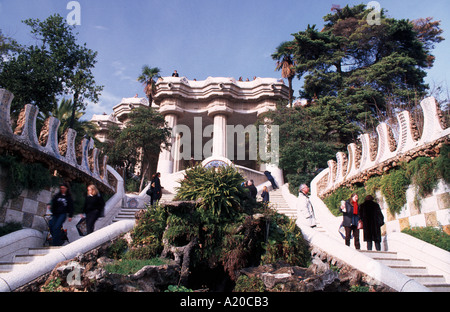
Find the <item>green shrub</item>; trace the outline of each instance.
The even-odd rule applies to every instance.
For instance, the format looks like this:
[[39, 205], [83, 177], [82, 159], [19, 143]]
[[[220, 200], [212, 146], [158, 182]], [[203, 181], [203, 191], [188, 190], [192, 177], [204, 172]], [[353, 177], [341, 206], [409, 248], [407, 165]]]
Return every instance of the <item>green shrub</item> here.
[[185, 172], [185, 178], [180, 182], [180, 186], [177, 190], [177, 199], [186, 200], [201, 200], [200, 208], [211, 210], [213, 214], [225, 218], [233, 218], [241, 209], [241, 202], [246, 198], [244, 188], [240, 185], [245, 181], [242, 176], [233, 166], [224, 166], [216, 168], [212, 167], [208, 169], [201, 166], [197, 166]]
[[164, 291], [167, 292], [193, 292], [193, 290], [188, 288], [184, 286], [174, 285], [169, 285], [167, 290]]
[[146, 246], [146, 250], [135, 251], [138, 253], [146, 254], [146, 257], [154, 257], [160, 254], [163, 251], [162, 238], [166, 225], [166, 221], [168, 216], [167, 210], [165, 207], [158, 205], [154, 205], [148, 207], [143, 216], [139, 218], [131, 234], [133, 240], [132, 249], [137, 249], [135, 248]]
[[245, 275], [241, 275], [237, 280], [235, 285], [234, 292], [263, 292], [265, 291], [265, 287], [263, 282], [260, 278], [256, 277], [249, 277]]
[[381, 182], [381, 191], [388, 205], [390, 211], [393, 215], [400, 212], [403, 207], [407, 202], [406, 195], [406, 191], [410, 183], [410, 182], [406, 175], [406, 171], [403, 169], [396, 169], [390, 171], [382, 177]]
[[436, 172], [439, 176], [441, 178], [448, 184], [450, 184], [450, 145], [448, 144], [444, 144], [441, 149], [439, 157], [435, 158], [434, 163], [436, 170]]
[[407, 228], [401, 231], [404, 233], [412, 236], [450, 252], [450, 235], [444, 232], [442, 228], [437, 228], [429, 226], [430, 227], [419, 227]]
[[128, 244], [126, 240], [122, 238], [119, 238], [113, 242], [110, 246], [109, 245], [106, 252], [108, 258], [116, 259], [120, 259], [128, 249]]
[[368, 286], [354, 285], [352, 287], [351, 285], [350, 292], [369, 292], [370, 290], [370, 288]]
[[266, 252], [261, 258], [262, 264], [273, 264], [280, 260], [281, 260], [291, 265], [296, 266], [308, 267], [311, 257], [308, 243], [303, 237], [302, 232], [296, 224], [295, 220], [290, 219], [284, 215], [276, 214], [271, 220], [269, 228], [269, 235], [267, 243], [264, 244]]
[[1, 206], [4, 206], [9, 200], [17, 198], [25, 188], [36, 192], [58, 185], [59, 179], [51, 175], [48, 169], [43, 165], [39, 163], [25, 163], [18, 157], [7, 154], [0, 156], [0, 164], [6, 175], [5, 180], [9, 182], [5, 184], [5, 196]]
[[431, 158], [427, 157], [419, 157], [412, 161], [406, 165], [406, 176], [412, 183], [416, 187], [416, 191], [419, 197], [423, 198], [432, 193], [433, 189], [437, 186], [438, 180], [438, 176], [435, 164]]

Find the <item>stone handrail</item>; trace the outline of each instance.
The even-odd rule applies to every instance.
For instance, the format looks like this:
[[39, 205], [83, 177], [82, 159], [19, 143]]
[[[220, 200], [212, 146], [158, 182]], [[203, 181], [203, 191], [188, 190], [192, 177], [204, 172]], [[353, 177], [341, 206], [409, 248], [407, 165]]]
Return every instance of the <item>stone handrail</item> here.
[[3, 274], [0, 278], [0, 292], [11, 292], [20, 287], [53, 270], [58, 263], [75, 258], [77, 255], [85, 253], [102, 245], [103, 244], [111, 241], [118, 236], [129, 231], [134, 227], [135, 221], [133, 220], [124, 220], [112, 224], [78, 240], [37, 259], [24, 266], [22, 269]]
[[[45, 122], [39, 136], [36, 131], [36, 120], [39, 110], [35, 105], [27, 104], [21, 112], [18, 120], [18, 124], [14, 132], [11, 125], [10, 110], [11, 103], [14, 97], [12, 93], [4, 89], [0, 89], [0, 148], [6, 148], [20, 152], [23, 156], [31, 161], [39, 161], [47, 164], [50, 168], [64, 173], [69, 177], [73, 179], [78, 178], [84, 182], [89, 183], [95, 183], [101, 191], [115, 191], [119, 185], [111, 185], [111, 183], [116, 184], [114, 169], [107, 165], [107, 156], [104, 156], [102, 166], [103, 170], [102, 175], [100, 175], [98, 162], [99, 150], [94, 147], [94, 142], [92, 138], [83, 138], [81, 145], [81, 164], [77, 163], [75, 140], [77, 133], [75, 130], [69, 128], [66, 132], [63, 142], [58, 143], [58, 129], [60, 125], [60, 121], [53, 117], [49, 117]], [[112, 181], [109, 180], [108, 172], [112, 173]], [[88, 154], [92, 150], [91, 156]]]
[[348, 144], [348, 155], [342, 152], [338, 152], [336, 156], [336, 161], [332, 160], [328, 160], [328, 168], [322, 171], [320, 175], [316, 177], [314, 182], [317, 186], [317, 194], [322, 197], [327, 195], [337, 188], [344, 185], [350, 185], [357, 182], [361, 183], [368, 179], [372, 174], [379, 174], [393, 166], [400, 161], [412, 159], [419, 154], [424, 154], [418, 152], [429, 150], [440, 143], [448, 141], [450, 136], [450, 128], [446, 127], [442, 125], [439, 107], [434, 97], [425, 98], [420, 104], [423, 112], [423, 132], [421, 137], [417, 139], [417, 135], [413, 130], [412, 120], [408, 111], [403, 111], [397, 115], [399, 130], [398, 141], [396, 141], [389, 126], [384, 122], [379, 124], [376, 129], [378, 137], [378, 142], [376, 147], [373, 141], [367, 133], [360, 135], [361, 149], [354, 143]]

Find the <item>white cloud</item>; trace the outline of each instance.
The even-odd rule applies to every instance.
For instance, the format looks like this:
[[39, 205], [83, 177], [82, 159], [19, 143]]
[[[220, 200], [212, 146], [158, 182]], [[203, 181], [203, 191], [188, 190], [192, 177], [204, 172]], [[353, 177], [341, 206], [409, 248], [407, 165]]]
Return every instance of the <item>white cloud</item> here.
[[109, 30], [110, 29], [106, 27], [101, 25], [98, 25], [94, 26], [95, 29], [105, 31]]
[[94, 103], [90, 101], [88, 103], [85, 114], [82, 119], [85, 120], [90, 120], [94, 114], [99, 115], [104, 114], [102, 113], [111, 114], [113, 111], [113, 107], [121, 102], [122, 98], [111, 93], [107, 91], [103, 91], [98, 103]]
[[135, 83], [136, 81], [135, 77], [134, 79], [130, 76], [126, 74], [125, 73], [127, 69], [127, 67], [119, 61], [114, 61], [112, 64], [114, 71], [113, 75], [117, 77], [119, 77], [120, 80], [123, 80]]

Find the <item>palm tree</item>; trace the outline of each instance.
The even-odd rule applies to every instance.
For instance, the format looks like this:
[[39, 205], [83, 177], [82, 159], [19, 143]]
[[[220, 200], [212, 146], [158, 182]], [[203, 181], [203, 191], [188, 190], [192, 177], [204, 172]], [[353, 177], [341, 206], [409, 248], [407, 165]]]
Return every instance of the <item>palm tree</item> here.
[[276, 48], [276, 52], [272, 55], [272, 59], [277, 60], [276, 71], [281, 69], [282, 77], [288, 79], [289, 85], [289, 103], [292, 108], [292, 100], [293, 94], [292, 85], [292, 81], [295, 76], [296, 72], [295, 67], [296, 63], [294, 59], [293, 53], [294, 47], [293, 42], [283, 42]]
[[160, 71], [161, 71], [158, 67], [154, 67], [152, 68], [147, 65], [144, 65], [142, 69], [142, 73], [141, 74], [137, 79], [137, 81], [144, 84], [145, 86], [144, 91], [149, 101], [149, 107], [151, 107], [153, 100], [153, 96], [155, 92], [155, 80], [159, 78], [160, 78]]
[[[38, 122], [41, 127], [46, 119], [51, 116], [55, 117], [60, 121], [60, 125], [58, 129], [58, 135], [61, 137], [67, 128], [71, 128], [77, 131], [77, 139], [82, 138], [85, 134], [92, 137], [96, 129], [94, 124], [89, 121], [85, 120], [79, 120], [84, 116], [84, 112], [80, 111], [79, 107], [74, 109], [72, 99], [63, 98], [60, 102], [51, 112], [45, 113], [41, 112], [38, 117]], [[75, 110], [73, 126], [70, 126], [73, 113]]]

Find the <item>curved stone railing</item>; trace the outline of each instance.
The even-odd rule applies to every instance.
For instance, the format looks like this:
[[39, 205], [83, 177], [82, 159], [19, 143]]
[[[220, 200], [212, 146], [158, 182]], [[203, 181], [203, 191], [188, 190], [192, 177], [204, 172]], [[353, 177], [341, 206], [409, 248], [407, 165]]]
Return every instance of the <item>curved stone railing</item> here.
[[94, 142], [92, 138], [83, 138], [81, 145], [81, 165], [77, 161], [75, 141], [77, 133], [74, 129], [67, 129], [63, 141], [58, 143], [58, 129], [60, 125], [60, 121], [53, 117], [49, 117], [46, 121], [38, 137], [36, 129], [36, 120], [39, 110], [35, 105], [27, 104], [19, 115], [18, 124], [14, 132], [11, 127], [10, 108], [11, 103], [14, 97], [12, 93], [4, 89], [0, 89], [0, 148], [6, 148], [12, 150], [18, 151], [26, 158], [28, 158], [32, 161], [39, 161], [47, 164], [51, 169], [55, 169], [66, 174], [73, 179], [77, 178], [88, 183], [94, 183], [102, 190], [116, 191], [116, 183], [113, 176], [111, 181], [109, 180], [108, 171], [112, 173], [113, 169], [107, 165], [107, 156], [104, 156], [102, 164], [103, 171], [100, 175], [98, 159], [99, 150], [94, 147]]
[[398, 140], [396, 141], [389, 126], [384, 122], [379, 124], [376, 129], [378, 137], [377, 138], [377, 146], [368, 133], [360, 135], [359, 139], [361, 143], [361, 148], [354, 143], [348, 145], [348, 155], [342, 152], [338, 152], [336, 156], [336, 161], [332, 160], [328, 160], [328, 168], [322, 171], [320, 175], [316, 177], [314, 182], [317, 186], [317, 194], [322, 197], [328, 194], [340, 186], [364, 182], [369, 177], [374, 174], [379, 174], [391, 167], [395, 166], [398, 162], [411, 159], [416, 155], [425, 153], [417, 153], [420, 151], [430, 150], [436, 145], [449, 140], [450, 134], [450, 129], [442, 125], [443, 124], [438, 104], [432, 96], [423, 100], [420, 105], [423, 112], [423, 131], [421, 137], [417, 139], [417, 135], [413, 130], [413, 124], [408, 111], [403, 111], [397, 115], [399, 129]]

